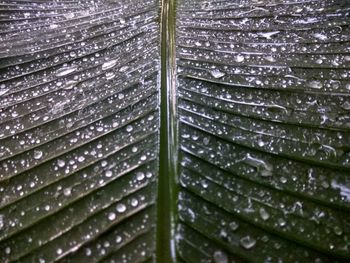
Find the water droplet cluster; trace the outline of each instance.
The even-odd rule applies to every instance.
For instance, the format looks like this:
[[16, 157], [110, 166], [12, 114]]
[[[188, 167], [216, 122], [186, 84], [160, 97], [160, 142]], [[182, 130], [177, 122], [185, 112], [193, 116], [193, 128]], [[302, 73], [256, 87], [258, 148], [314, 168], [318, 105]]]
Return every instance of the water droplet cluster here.
[[134, 1], [114, 1], [104, 0], [82, 1], [14, 1], [4, 0], [1, 5], [0, 54], [0, 262], [50, 262], [68, 260], [74, 262], [97, 262], [102, 260], [130, 262], [145, 261], [155, 253], [155, 218], [156, 182], [158, 169], [159, 85], [159, 2], [152, 0]]
[[[181, 255], [185, 261], [226, 263], [236, 261], [238, 256], [247, 261], [276, 262], [295, 262], [299, 261], [318, 262], [332, 261], [332, 256], [350, 260], [350, 227], [349, 223], [350, 211], [350, 61], [350, 29], [348, 25], [349, 7], [336, 1], [264, 1], [256, 0], [226, 1], [210, 0], [206, 1], [180, 1], [177, 16], [177, 71], [180, 159], [180, 169], [179, 219], [177, 243], [184, 251]], [[329, 257], [315, 251], [325, 251]]]

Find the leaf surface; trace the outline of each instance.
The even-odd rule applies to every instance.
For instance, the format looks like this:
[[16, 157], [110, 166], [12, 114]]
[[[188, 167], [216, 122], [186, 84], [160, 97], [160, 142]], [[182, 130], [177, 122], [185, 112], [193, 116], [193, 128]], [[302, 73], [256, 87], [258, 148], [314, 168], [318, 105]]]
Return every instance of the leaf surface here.
[[158, 3], [154, 1], [111, 1], [103, 0], [90, 2], [74, 1], [3, 1], [0, 6], [1, 24], [0, 65], [1, 69], [0, 164], [0, 256], [1, 262], [103, 262], [123, 258], [131, 262], [141, 262], [155, 257], [155, 234], [159, 136], [159, 42]]
[[340, 1], [214, 1], [179, 1], [177, 12], [177, 72], [180, 160], [180, 175], [178, 239], [177, 244], [179, 257], [186, 262], [229, 262], [233, 261], [266, 262], [329, 262], [349, 260], [349, 206], [350, 202], [349, 193], [349, 90], [349, 5]]

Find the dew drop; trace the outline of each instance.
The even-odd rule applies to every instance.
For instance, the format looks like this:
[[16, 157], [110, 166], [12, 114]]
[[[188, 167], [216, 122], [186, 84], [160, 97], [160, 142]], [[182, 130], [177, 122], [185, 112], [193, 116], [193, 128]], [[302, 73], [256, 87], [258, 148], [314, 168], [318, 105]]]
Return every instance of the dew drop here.
[[237, 55], [234, 57], [234, 61], [238, 62], [239, 63], [244, 61], [244, 56], [242, 55]]
[[281, 31], [272, 31], [274, 32], [258, 33], [259, 37], [260, 36], [267, 39], [271, 39], [273, 35], [274, 36], [276, 35]]
[[263, 147], [265, 145], [264, 141], [260, 140], [258, 142], [258, 146]]
[[67, 189], [66, 187], [63, 191], [64, 196], [70, 196], [71, 194], [71, 189], [69, 186]]
[[312, 37], [314, 37], [320, 40], [326, 40], [327, 38], [327, 36], [323, 34], [317, 33], [312, 35], [314, 36]]
[[322, 84], [320, 81], [311, 81], [307, 83], [307, 86], [314, 89], [321, 89], [323, 85]]
[[245, 236], [240, 239], [240, 242], [241, 246], [245, 248], [246, 249], [250, 249], [254, 247], [256, 243], [256, 240], [253, 238], [249, 236]]
[[42, 158], [43, 154], [43, 152], [39, 150], [34, 150], [34, 159], [38, 160]]
[[348, 101], [344, 102], [341, 106], [342, 108], [346, 110], [350, 110], [350, 102]]
[[132, 146], [132, 152], [135, 153], [137, 152], [138, 148], [134, 146], [133, 148]]
[[228, 263], [228, 258], [227, 254], [222, 251], [218, 250], [219, 251], [215, 251], [213, 255], [213, 259], [215, 263]]
[[131, 201], [131, 206], [136, 207], [137, 207], [138, 203], [138, 200], [135, 198], [134, 197]]
[[286, 226], [286, 222], [283, 218], [279, 218], [278, 220], [278, 224], [282, 227], [285, 227]]
[[116, 210], [120, 213], [122, 213], [126, 211], [126, 206], [124, 204], [120, 203], [118, 205], [117, 203]]
[[111, 222], [112, 221], [116, 219], [116, 214], [112, 212], [108, 214], [108, 218]]
[[60, 159], [57, 161], [57, 165], [62, 168], [63, 167], [65, 166], [65, 161], [64, 160], [60, 160]]
[[120, 243], [122, 241], [122, 237], [118, 235], [117, 237], [116, 235], [116, 243]]
[[112, 171], [108, 170], [105, 172], [105, 176], [109, 178], [110, 176], [111, 178], [113, 174]]
[[59, 77], [65, 76], [76, 71], [78, 67], [77, 66], [73, 66], [69, 67], [65, 66], [66, 67], [63, 67], [56, 71], [56, 76]]
[[8, 256], [11, 252], [11, 248], [10, 247], [6, 247], [5, 250], [5, 252]]
[[70, 90], [74, 88], [78, 83], [77, 81], [71, 80], [69, 81], [67, 81], [62, 88], [62, 89], [66, 90]]
[[143, 172], [137, 172], [136, 177], [138, 181], [142, 181], [145, 177]]
[[107, 80], [110, 80], [114, 78], [115, 77], [115, 73], [111, 72], [107, 72], [109, 73], [105, 73], [107, 74], [105, 75]]
[[117, 63], [117, 60], [115, 59], [113, 60], [111, 60], [106, 62], [102, 64], [102, 70], [107, 70], [114, 67]]
[[342, 235], [343, 231], [342, 228], [338, 227], [340, 226], [335, 226], [333, 229], [334, 233], [339, 236]]
[[269, 213], [263, 208], [260, 208], [259, 211], [260, 217], [265, 221], [269, 219], [270, 217]]
[[237, 222], [233, 221], [229, 223], [229, 226], [232, 231], [236, 231], [238, 229], [239, 225]]
[[222, 77], [225, 76], [225, 73], [220, 71], [221, 70], [216, 69], [211, 71], [211, 75], [215, 78], [217, 78], [217, 79]]
[[4, 226], [4, 215], [0, 214], [0, 231]]

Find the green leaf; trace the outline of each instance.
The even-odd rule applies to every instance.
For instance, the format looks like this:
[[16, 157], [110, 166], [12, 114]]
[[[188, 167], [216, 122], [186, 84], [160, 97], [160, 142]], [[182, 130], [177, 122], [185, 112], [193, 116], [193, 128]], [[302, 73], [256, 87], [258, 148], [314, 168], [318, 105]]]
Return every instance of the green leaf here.
[[141, 0], [46, 1], [2, 0], [0, 7], [0, 262], [188, 262], [192, 263], [207, 262], [222, 263], [237, 262], [350, 262], [350, 59], [349, 2], [345, 0], [315, 1], [203, 0]]

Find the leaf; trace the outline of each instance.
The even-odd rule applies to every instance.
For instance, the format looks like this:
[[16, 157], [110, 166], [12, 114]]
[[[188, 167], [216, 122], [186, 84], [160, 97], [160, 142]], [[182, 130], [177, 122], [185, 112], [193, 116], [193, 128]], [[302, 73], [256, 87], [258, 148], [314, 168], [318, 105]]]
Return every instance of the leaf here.
[[350, 206], [349, 191], [350, 187], [349, 144], [349, 53], [348, 3], [345, 9], [342, 1], [288, 1], [269, 1], [212, 1], [179, 1], [177, 11], [177, 68], [180, 162], [179, 216], [177, 246], [178, 257], [185, 262], [212, 262], [221, 263], [246, 261], [253, 262], [322, 262], [349, 261]]
[[1, 31], [0, 58], [1, 64], [0, 171], [0, 262], [86, 262], [109, 261], [126, 257], [131, 263], [155, 258], [155, 230], [156, 211], [155, 204], [157, 189], [159, 129], [159, 43], [158, 6], [155, 1], [104, 1], [56, 1], [52, 2], [34, 1], [4, 1], [1, 5]]
[[0, 262], [216, 262], [349, 262], [350, 199], [349, 52], [349, 3], [345, 0], [315, 1], [267, 1], [245, 0], [236, 1], [216, 0], [205, 1], [141, 0], [47, 1], [3, 0], [0, 7]]

